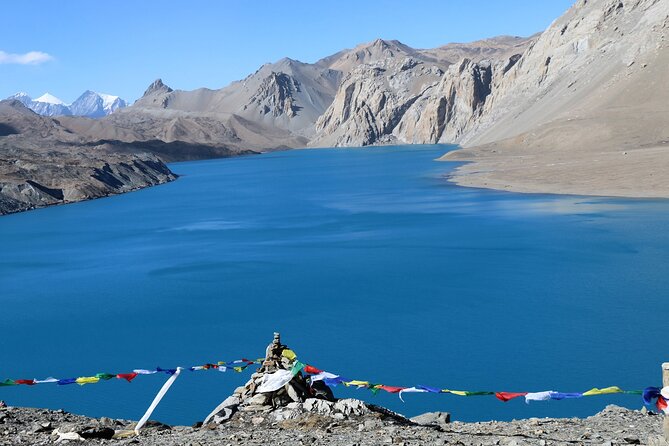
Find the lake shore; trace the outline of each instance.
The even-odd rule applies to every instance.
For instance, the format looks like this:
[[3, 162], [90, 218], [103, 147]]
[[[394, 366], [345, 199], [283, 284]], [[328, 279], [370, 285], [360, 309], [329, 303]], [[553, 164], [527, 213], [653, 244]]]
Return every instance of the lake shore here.
[[566, 418], [560, 419], [534, 418], [509, 422], [454, 423], [423, 425], [382, 416], [377, 413], [335, 419], [325, 415], [305, 412], [292, 419], [274, 421], [270, 410], [259, 412], [246, 412], [224, 424], [218, 425], [171, 426], [150, 421], [137, 437], [131, 434], [134, 423], [127, 420], [113, 420], [109, 418], [91, 418], [54, 410], [12, 407], [0, 408], [0, 445], [22, 445], [49, 444], [59, 439], [84, 445], [104, 444], [181, 445], [227, 444], [232, 445], [295, 444], [326, 445], [372, 445], [385, 444], [408, 445], [539, 445], [584, 444], [653, 444], [661, 434], [663, 417], [643, 411], [636, 411], [614, 406], [609, 406], [598, 414], [587, 418]]
[[456, 150], [439, 157], [439, 161], [466, 162], [450, 175], [449, 180], [460, 186], [491, 189], [522, 193], [535, 193], [636, 198], [669, 198], [669, 154], [665, 145], [622, 150], [614, 150], [603, 148], [599, 150], [575, 151], [530, 150], [526, 147], [505, 143]]

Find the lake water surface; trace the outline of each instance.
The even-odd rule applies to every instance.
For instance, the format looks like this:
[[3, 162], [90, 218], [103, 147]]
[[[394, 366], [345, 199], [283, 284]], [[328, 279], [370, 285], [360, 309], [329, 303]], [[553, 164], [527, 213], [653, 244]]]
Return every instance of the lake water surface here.
[[[304, 150], [230, 159], [173, 164], [171, 168], [182, 176], [177, 182], [116, 197], [0, 217], [0, 378], [65, 378], [143, 368], [185, 366], [244, 357], [261, 357], [275, 330], [303, 361], [354, 379], [401, 386], [422, 385], [465, 390], [524, 391], [556, 390], [570, 392], [614, 385], [635, 389], [660, 383], [660, 363], [668, 360], [666, 329], [669, 312], [669, 201], [514, 194], [457, 187], [445, 181], [454, 164], [434, 162], [449, 146], [406, 146], [385, 148]], [[394, 395], [337, 387], [337, 396], [356, 396], [409, 415], [436, 410], [449, 411], [459, 420], [506, 419], [535, 416], [581, 416], [595, 413], [611, 403], [640, 408], [640, 396], [621, 395], [525, 404], [521, 399], [503, 403], [492, 397], [461, 397], [443, 394], [409, 394], [403, 403]], [[82, 387], [53, 385], [0, 387], [0, 398], [13, 405], [61, 408], [89, 415], [139, 419], [166, 376], [140, 376], [131, 384], [117, 380]], [[172, 424], [199, 421], [251, 373], [184, 372], [152, 417]]]

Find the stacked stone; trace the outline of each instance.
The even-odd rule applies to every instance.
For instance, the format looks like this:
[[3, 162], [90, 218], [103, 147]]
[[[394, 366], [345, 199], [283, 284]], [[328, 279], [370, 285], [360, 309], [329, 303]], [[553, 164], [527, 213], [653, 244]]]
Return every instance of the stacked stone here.
[[[281, 343], [279, 332], [274, 334], [274, 340], [267, 346], [265, 358], [261, 366], [251, 377], [245, 385], [237, 388], [232, 395], [222, 402], [207, 418], [204, 423], [206, 424], [210, 422], [221, 423], [227, 421], [238, 411], [266, 411], [286, 406], [291, 403], [300, 403], [314, 397], [311, 392], [306, 380], [301, 372], [297, 372], [287, 384], [276, 390], [269, 392], [259, 392], [259, 389], [268, 376], [282, 370], [291, 372], [297, 361], [295, 355], [287, 346]], [[319, 391], [319, 396], [333, 401], [332, 393]]]

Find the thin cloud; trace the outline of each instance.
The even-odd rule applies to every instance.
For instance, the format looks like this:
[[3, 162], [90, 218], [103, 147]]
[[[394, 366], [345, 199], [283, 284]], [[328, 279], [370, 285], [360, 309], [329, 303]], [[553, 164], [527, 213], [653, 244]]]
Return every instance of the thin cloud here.
[[36, 65], [53, 60], [52, 56], [46, 53], [39, 51], [32, 51], [22, 54], [8, 53], [0, 50], [0, 64], [9, 64], [32, 65]]

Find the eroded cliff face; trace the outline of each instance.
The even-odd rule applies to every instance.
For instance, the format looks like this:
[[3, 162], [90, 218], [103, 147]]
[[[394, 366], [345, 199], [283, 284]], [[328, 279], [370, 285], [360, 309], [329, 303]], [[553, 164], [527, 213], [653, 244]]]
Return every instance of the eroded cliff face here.
[[475, 126], [492, 91], [520, 58], [519, 54], [507, 55], [507, 51], [492, 52], [496, 59], [473, 60], [466, 58], [454, 64], [434, 64], [429, 60], [406, 57], [402, 59], [390, 58], [362, 65], [352, 70], [342, 83], [332, 104], [316, 123], [317, 137], [309, 144], [313, 146], [358, 146], [386, 142], [419, 143], [454, 142]]
[[491, 91], [494, 79], [501, 71], [500, 63], [494, 64], [490, 61], [474, 62], [468, 59], [464, 59], [458, 64], [452, 65], [435, 85], [430, 87], [405, 113], [399, 123], [393, 130], [392, 135], [399, 141], [410, 143], [436, 143], [442, 141], [453, 141], [458, 139], [462, 133], [473, 124], [480, 113]]
[[311, 142], [311, 146], [360, 146], [372, 144], [390, 136], [406, 112], [426, 91], [434, 86], [443, 74], [441, 69], [409, 57], [402, 60], [386, 59], [376, 63], [357, 67], [344, 79], [332, 104], [316, 123], [317, 138]]

